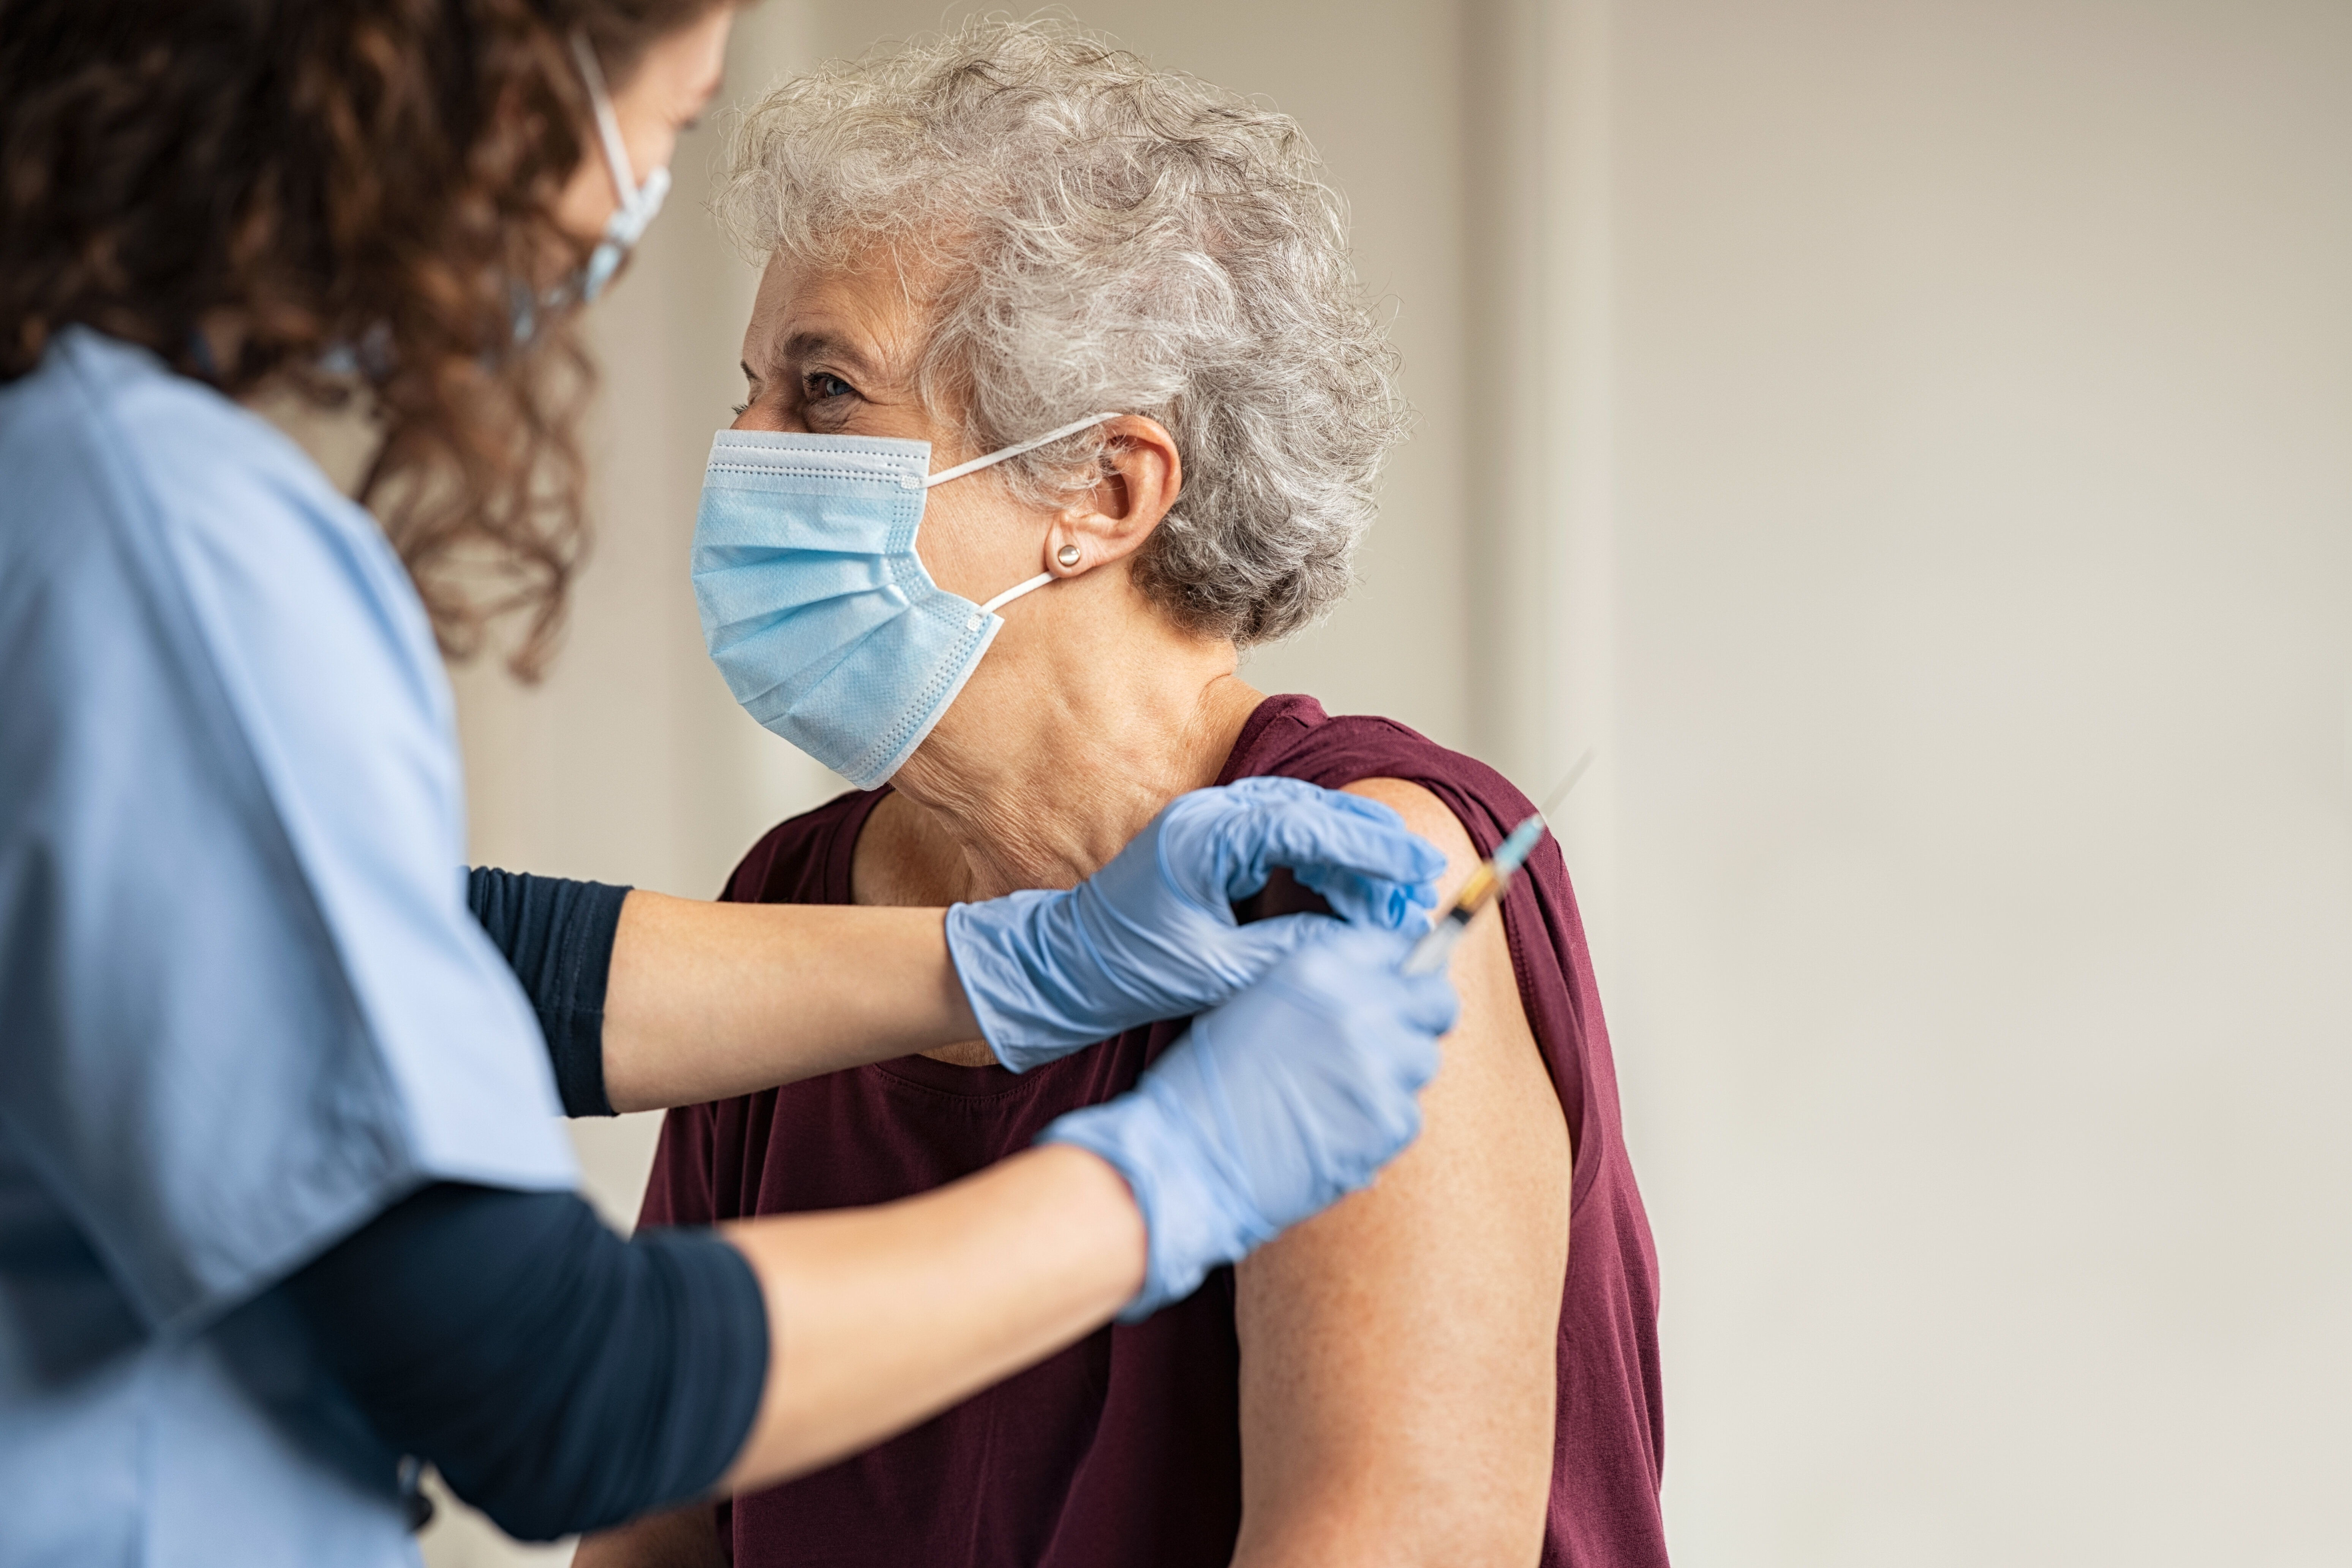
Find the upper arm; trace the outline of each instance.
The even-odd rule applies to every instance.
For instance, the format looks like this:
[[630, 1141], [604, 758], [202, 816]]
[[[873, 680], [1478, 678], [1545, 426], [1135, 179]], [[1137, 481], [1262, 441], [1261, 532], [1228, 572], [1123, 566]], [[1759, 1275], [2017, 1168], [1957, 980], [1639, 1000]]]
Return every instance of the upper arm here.
[[[1500, 920], [1489, 913], [1474, 925], [1453, 960], [1462, 1020], [1444, 1042], [1444, 1066], [1423, 1096], [1424, 1128], [1417, 1142], [1372, 1185], [1265, 1247], [1237, 1270], [1244, 1510], [1236, 1563], [1535, 1563], [1539, 1552], [1552, 1461], [1557, 1324], [1569, 1240], [1570, 1153], [1565, 1121], [1521, 1003]], [[1349, 790], [1389, 804], [1448, 856], [1447, 895], [1478, 859], [1465, 831], [1433, 794], [1405, 781], [1374, 778]]]

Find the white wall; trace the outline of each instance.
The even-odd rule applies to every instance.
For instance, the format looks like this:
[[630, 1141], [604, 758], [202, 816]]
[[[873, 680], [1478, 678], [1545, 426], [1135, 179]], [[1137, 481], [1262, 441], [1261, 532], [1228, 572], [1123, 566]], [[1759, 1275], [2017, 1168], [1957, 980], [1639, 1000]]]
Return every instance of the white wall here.
[[[1588, 743], [1604, 757], [1562, 823], [1595, 930], [1633, 1142], [1665, 1264], [1669, 1525], [1685, 1565], [2352, 1562], [2334, 1497], [2352, 1460], [2351, 1314], [2352, 687], [2352, 6], [2278, 0], [1214, 0], [1178, 10], [1117, 0], [1078, 13], [1155, 55], [1299, 113], [1355, 203], [1362, 273], [1393, 299], [1422, 430], [1396, 464], [1360, 593], [1328, 628], [1253, 662], [1257, 682], [1396, 716], [1491, 757], [1536, 792]], [[528, 696], [479, 671], [460, 681], [479, 859], [703, 894], [762, 827], [835, 786], [735, 710], [700, 650], [683, 563], [708, 432], [725, 421], [749, 280], [694, 210], [700, 152], [632, 278], [599, 311], [609, 390], [598, 436], [604, 536], [555, 679]], [[730, 86], [939, 20], [936, 3], [770, 3], [744, 20]], [[651, 1129], [635, 1118], [583, 1135], [593, 1182], [616, 1213], [632, 1210]], [[505, 1560], [485, 1538], [443, 1530], [428, 1548], [438, 1568]]]
[[1670, 1501], [1685, 1563], [2336, 1564], [2352, 1560], [2341, 1500], [2352, 1461], [2352, 862], [2347, 861], [2347, 697], [2352, 625], [2352, 6], [2262, 0], [1648, 1], [1619, 6], [1614, 55], [1620, 926], [1610, 994], [1666, 1277]]

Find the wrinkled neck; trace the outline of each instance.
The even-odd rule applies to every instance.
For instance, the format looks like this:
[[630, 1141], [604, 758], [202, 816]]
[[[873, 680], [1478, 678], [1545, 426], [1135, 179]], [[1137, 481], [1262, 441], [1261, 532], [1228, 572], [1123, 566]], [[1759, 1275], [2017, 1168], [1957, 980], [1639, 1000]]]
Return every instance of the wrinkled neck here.
[[1214, 783], [1260, 695], [1237, 678], [1232, 645], [1180, 634], [1152, 616], [1148, 627], [1103, 628], [1099, 637], [1065, 624], [1016, 638], [1009, 624], [955, 705], [893, 781], [898, 791], [925, 810], [925, 836], [961, 860], [961, 868], [942, 867], [959, 899], [982, 899], [1025, 888], [1071, 887], [1107, 862], [1177, 794]]

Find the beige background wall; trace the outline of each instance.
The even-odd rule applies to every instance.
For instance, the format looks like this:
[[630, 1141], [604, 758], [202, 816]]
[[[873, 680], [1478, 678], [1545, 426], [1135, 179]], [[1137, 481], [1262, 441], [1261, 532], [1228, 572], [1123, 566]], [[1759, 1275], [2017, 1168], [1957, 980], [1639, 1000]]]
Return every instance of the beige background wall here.
[[[1255, 661], [1256, 681], [1393, 715], [1496, 760], [1535, 791], [1587, 743], [1603, 754], [1563, 826], [1595, 930], [1640, 1169], [1665, 1263], [1670, 1525], [1685, 1564], [2325, 1564], [2348, 1561], [2338, 1493], [2352, 1465], [2352, 10], [2336, 0], [1216, 0], [1182, 8], [1089, 4], [1078, 14], [1152, 54], [1298, 113], [1354, 202], [1363, 276], [1392, 301], [1422, 429], [1393, 471], [1360, 593], [1326, 630]], [[556, 679], [527, 696], [478, 671], [460, 680], [479, 858], [706, 894], [760, 829], [835, 786], [738, 713], [701, 653], [683, 562], [708, 433], [724, 421], [750, 280], [694, 210], [708, 133], [632, 279], [599, 313], [609, 388], [598, 437], [604, 537]], [[774, 0], [745, 18], [730, 88], [938, 20], [936, 5]], [[582, 1134], [593, 1181], [617, 1214], [632, 1210], [650, 1130], [628, 1120]], [[460, 1525], [427, 1544], [442, 1568], [506, 1559]]]

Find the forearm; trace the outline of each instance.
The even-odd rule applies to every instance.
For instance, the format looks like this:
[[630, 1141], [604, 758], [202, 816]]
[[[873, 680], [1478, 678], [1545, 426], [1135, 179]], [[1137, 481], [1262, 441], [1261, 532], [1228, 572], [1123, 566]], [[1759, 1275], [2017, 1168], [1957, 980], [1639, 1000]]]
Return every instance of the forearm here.
[[[1031, 1150], [947, 1187], [890, 1205], [743, 1222], [723, 1233], [652, 1232], [624, 1243], [572, 1194], [435, 1185], [401, 1203], [287, 1281], [282, 1292], [331, 1371], [389, 1448], [432, 1459], [456, 1489], [514, 1533], [534, 1540], [606, 1526], [697, 1497], [763, 1486], [867, 1447], [1078, 1339], [1134, 1297], [1144, 1274], [1145, 1226], [1123, 1179], [1096, 1156], [1067, 1146]], [[691, 1562], [701, 1537], [688, 1529], [652, 1528], [635, 1535], [663, 1549], [645, 1563]]]
[[982, 1038], [1016, 1072], [1150, 1019], [1189, 1016], [1223, 1002], [1310, 935], [1312, 926], [1279, 921], [1240, 929], [1227, 904], [1264, 885], [1271, 867], [1286, 866], [1357, 918], [1392, 927], [1438, 859], [1388, 811], [1288, 780], [1256, 779], [1180, 797], [1124, 852], [1073, 895], [1034, 891], [945, 910], [895, 908], [707, 903], [483, 869], [469, 878], [469, 902], [525, 985], [542, 1024], [567, 1112], [581, 1115], [707, 1102], [866, 1063]]
[[982, 1033], [948, 954], [941, 910], [709, 903], [635, 890], [623, 906], [604, 1003], [604, 1068], [607, 1096], [616, 1111], [653, 1109], [726, 1098], [835, 1070], [976, 1038]]
[[952, 1185], [882, 1207], [741, 1222], [723, 1233], [750, 1259], [765, 1292], [773, 1349], [765, 1394], [751, 1436], [724, 1480], [730, 1489], [751, 1489], [807, 1471], [880, 1441], [1060, 1349], [1102, 1324], [1136, 1294], [1144, 1276], [1146, 1238], [1142, 1218], [1123, 1179], [1092, 1153], [1049, 1145], [1024, 1152]]

